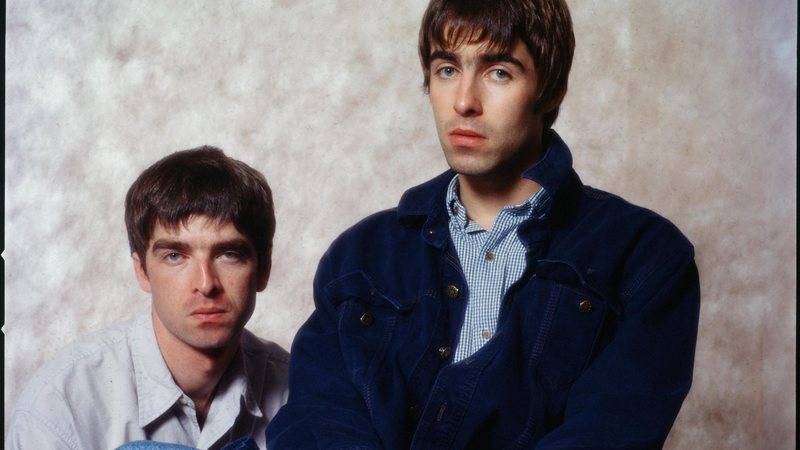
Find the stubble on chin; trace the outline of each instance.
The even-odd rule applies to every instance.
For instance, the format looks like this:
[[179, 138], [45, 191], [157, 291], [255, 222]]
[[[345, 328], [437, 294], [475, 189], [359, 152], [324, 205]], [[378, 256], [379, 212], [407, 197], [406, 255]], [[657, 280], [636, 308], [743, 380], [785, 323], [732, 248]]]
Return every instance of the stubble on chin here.
[[445, 148], [444, 153], [445, 159], [449, 167], [455, 172], [461, 175], [468, 176], [479, 176], [484, 175], [490, 172], [491, 164], [479, 155], [475, 154], [462, 154], [460, 155], [456, 154], [457, 150]]

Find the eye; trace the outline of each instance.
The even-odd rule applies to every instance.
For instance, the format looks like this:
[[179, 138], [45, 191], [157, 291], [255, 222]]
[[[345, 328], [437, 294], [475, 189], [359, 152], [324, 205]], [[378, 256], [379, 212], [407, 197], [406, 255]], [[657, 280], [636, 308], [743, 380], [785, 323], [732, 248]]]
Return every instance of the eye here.
[[489, 76], [493, 79], [497, 81], [506, 81], [510, 79], [511, 79], [511, 77], [510, 73], [503, 69], [496, 68], [491, 70]]
[[443, 66], [436, 71], [436, 73], [440, 78], [447, 79], [453, 78], [456, 74], [456, 70], [454, 67], [450, 66]]
[[176, 252], [168, 252], [163, 255], [163, 259], [169, 263], [177, 263], [181, 261], [183, 257], [180, 253]]
[[243, 257], [239, 252], [233, 251], [224, 251], [220, 256], [223, 260], [235, 262], [235, 261], [239, 261], [243, 259]]

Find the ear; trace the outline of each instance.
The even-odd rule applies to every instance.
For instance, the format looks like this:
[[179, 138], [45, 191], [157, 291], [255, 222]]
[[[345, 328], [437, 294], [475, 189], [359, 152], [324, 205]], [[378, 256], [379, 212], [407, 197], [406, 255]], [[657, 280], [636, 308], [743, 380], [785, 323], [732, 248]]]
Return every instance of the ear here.
[[142, 263], [138, 254], [134, 252], [132, 256], [134, 268], [137, 279], [140, 286], [145, 292], [152, 293], [152, 289], [147, 275], [146, 270]]
[[271, 259], [271, 252], [263, 257], [258, 267], [257, 292], [263, 291], [266, 287], [268, 283], [270, 275], [272, 262]]

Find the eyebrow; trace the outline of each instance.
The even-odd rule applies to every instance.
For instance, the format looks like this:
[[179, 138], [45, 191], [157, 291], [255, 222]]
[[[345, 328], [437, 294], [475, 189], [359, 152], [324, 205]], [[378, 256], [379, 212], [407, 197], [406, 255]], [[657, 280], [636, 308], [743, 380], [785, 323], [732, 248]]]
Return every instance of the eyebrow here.
[[185, 243], [174, 240], [163, 239], [159, 239], [153, 243], [151, 251], [153, 254], [160, 250], [170, 250], [185, 251], [190, 247]]
[[448, 61], [457, 62], [457, 59], [454, 53], [448, 51], [442, 50], [437, 50], [431, 53], [430, 60], [432, 61], [438, 59]]
[[[491, 53], [481, 54], [479, 57], [479, 61], [483, 64], [491, 64], [501, 62], [509, 63], [515, 66], [520, 70], [524, 72], [526, 71], [525, 66], [516, 58], [509, 53], [505, 52], [501, 52], [499, 53]], [[459, 59], [454, 52], [443, 50], [437, 50], [431, 53], [430, 61], [433, 61], [437, 59], [458, 63]]]

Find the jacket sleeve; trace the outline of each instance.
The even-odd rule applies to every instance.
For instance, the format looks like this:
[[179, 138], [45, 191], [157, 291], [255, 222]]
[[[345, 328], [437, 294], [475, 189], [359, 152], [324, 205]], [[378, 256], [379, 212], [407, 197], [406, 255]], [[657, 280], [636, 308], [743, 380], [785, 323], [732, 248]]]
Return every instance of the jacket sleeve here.
[[537, 449], [640, 449], [661, 448], [691, 386], [700, 302], [699, 281], [691, 244], [681, 236], [659, 246], [662, 251], [654, 252], [652, 247], [634, 251], [627, 266], [637, 268], [627, 270], [622, 285], [623, 313], [615, 324], [608, 342], [569, 391], [563, 421], [539, 442]]
[[341, 351], [338, 329], [338, 314], [336, 308], [325, 295], [324, 288], [330, 280], [331, 264], [330, 258], [327, 253], [321, 260], [314, 282], [315, 311], [297, 333], [292, 346], [289, 367], [289, 396], [287, 404], [282, 407], [270, 423], [266, 431], [268, 449], [374, 449], [383, 448], [373, 428], [366, 404], [349, 376]]

